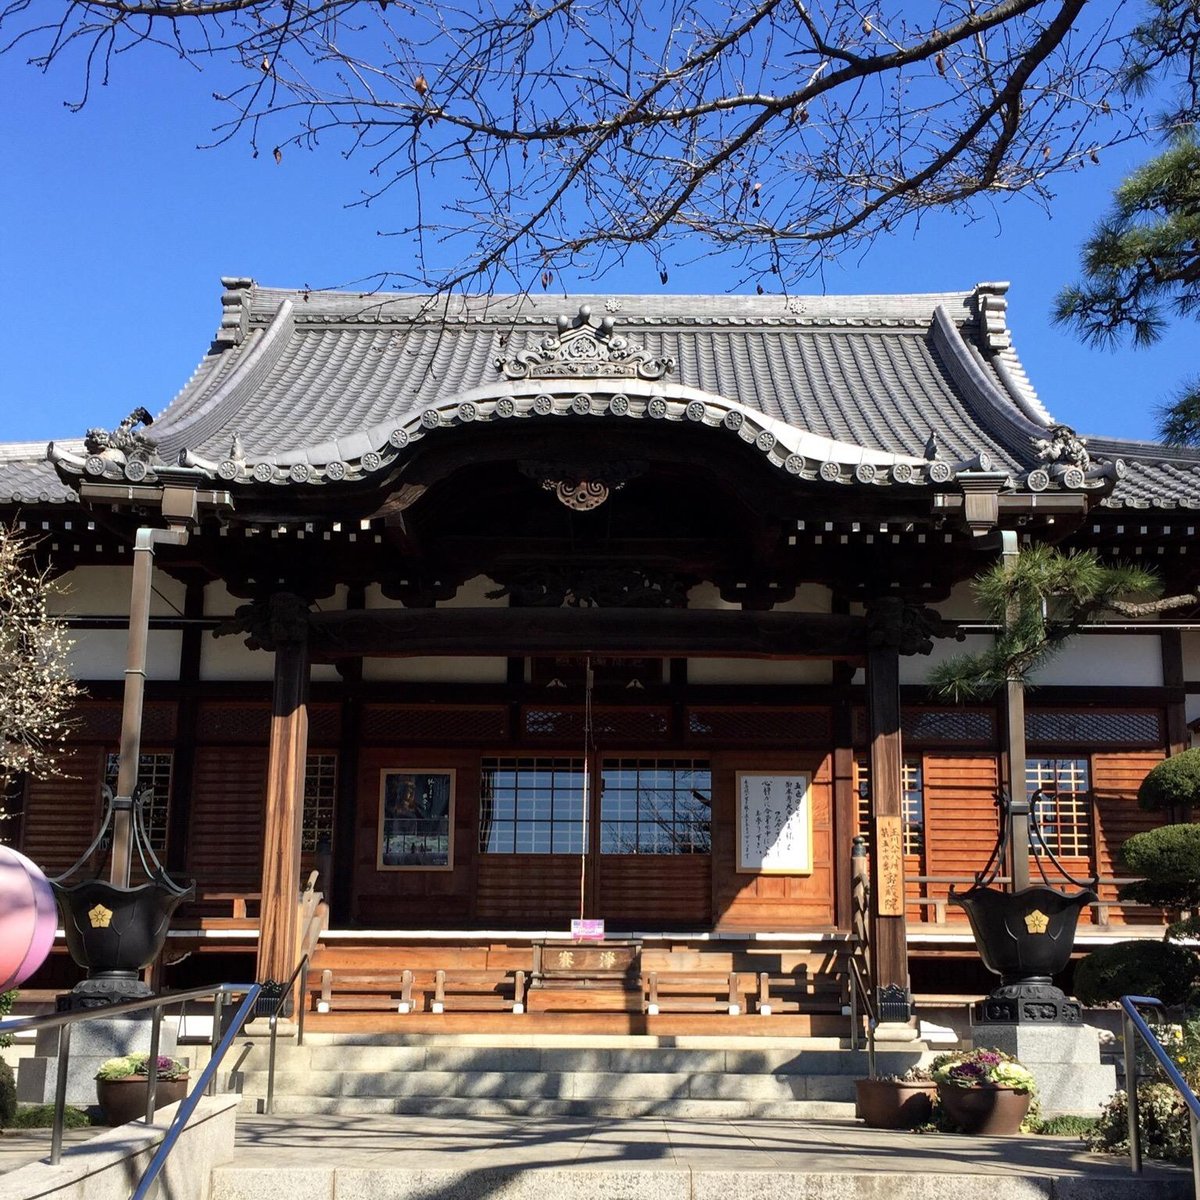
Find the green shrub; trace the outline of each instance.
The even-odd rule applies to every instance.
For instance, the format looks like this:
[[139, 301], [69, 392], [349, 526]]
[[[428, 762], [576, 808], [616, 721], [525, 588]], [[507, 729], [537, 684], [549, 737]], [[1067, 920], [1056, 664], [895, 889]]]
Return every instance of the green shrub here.
[[1144, 809], [1152, 811], [1175, 810], [1182, 815], [1185, 810], [1200, 807], [1200, 749], [1191, 749], [1171, 757], [1158, 764], [1147, 774], [1139, 788], [1138, 803]]
[[1145, 878], [1121, 888], [1121, 897], [1156, 906], [1180, 909], [1200, 906], [1200, 824], [1175, 824], [1152, 829], [1132, 836], [1123, 843], [1120, 854], [1130, 872]]
[[10, 1065], [0, 1059], [0, 1127], [8, 1127], [12, 1125], [17, 1109], [15, 1075]]
[[[11, 1126], [18, 1129], [49, 1128], [53, 1126], [54, 1116], [54, 1104], [38, 1104], [34, 1105], [20, 1105]], [[64, 1128], [80, 1128], [89, 1126], [93, 1123], [86, 1112], [71, 1106], [66, 1106], [64, 1112]]]
[[[1139, 1119], [1143, 1155], [1147, 1158], [1176, 1161], [1189, 1159], [1191, 1154], [1189, 1113], [1186, 1104], [1170, 1084], [1155, 1082], [1138, 1085]], [[1098, 1122], [1092, 1130], [1084, 1134], [1084, 1140], [1091, 1151], [1127, 1155], [1129, 1151], [1128, 1128], [1128, 1101], [1125, 1091], [1118, 1091], [1103, 1108]]]
[[1083, 1137], [1094, 1132], [1100, 1122], [1098, 1117], [1075, 1114], [1061, 1114], [1041, 1120], [1035, 1131], [1038, 1135]]
[[[0, 992], [0, 1018], [7, 1017], [10, 1013], [18, 995], [16, 989]], [[0, 1048], [6, 1047], [13, 1044], [14, 1039], [12, 1034], [0, 1035]]]
[[1173, 943], [1153, 941], [1125, 941], [1096, 949], [1077, 964], [1074, 979], [1075, 995], [1086, 1005], [1112, 1002], [1124, 995], [1140, 995], [1153, 996], [1170, 1006], [1184, 1004], [1192, 994], [1200, 968], [1200, 960], [1192, 951]]

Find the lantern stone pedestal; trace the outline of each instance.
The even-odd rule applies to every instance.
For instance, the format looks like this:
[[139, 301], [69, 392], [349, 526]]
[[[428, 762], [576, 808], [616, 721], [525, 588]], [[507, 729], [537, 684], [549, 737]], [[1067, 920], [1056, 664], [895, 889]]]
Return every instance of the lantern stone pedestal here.
[[1095, 1116], [1116, 1090], [1115, 1066], [1101, 1062], [1098, 1029], [1085, 1025], [1047, 1024], [1043, 1025], [1023, 1024], [997, 1024], [977, 1025], [972, 1029], [973, 1046], [999, 1050], [1012, 1055], [1032, 1072], [1037, 1082], [1043, 1116], [1071, 1113]]
[[[72, 1030], [66, 1094], [66, 1102], [77, 1107], [94, 1107], [97, 1102], [94, 1076], [98, 1068], [106, 1059], [138, 1052], [149, 1053], [152, 1023], [150, 1016], [136, 1014], [78, 1022]], [[55, 1028], [38, 1031], [34, 1056], [19, 1061], [17, 1079], [17, 1100], [22, 1103], [48, 1104], [54, 1102], [57, 1079], [59, 1030]], [[160, 1032], [159, 1055], [176, 1056], [179, 1024], [178, 1017], [164, 1017]]]

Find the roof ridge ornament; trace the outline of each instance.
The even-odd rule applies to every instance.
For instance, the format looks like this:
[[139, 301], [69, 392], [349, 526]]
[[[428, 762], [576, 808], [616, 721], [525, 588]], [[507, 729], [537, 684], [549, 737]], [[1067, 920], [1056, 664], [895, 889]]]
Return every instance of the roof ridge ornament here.
[[1091, 457], [1086, 447], [1087, 439], [1077, 434], [1073, 428], [1065, 424], [1058, 423], [1048, 426], [1048, 437], [1031, 439], [1039, 461], [1063, 468], [1077, 468], [1085, 473], [1091, 467]]
[[613, 316], [605, 316], [598, 322], [592, 322], [590, 305], [583, 304], [574, 319], [558, 317], [557, 333], [545, 335], [534, 347], [520, 350], [511, 356], [496, 358], [496, 367], [509, 379], [548, 378], [631, 378], [658, 380], [674, 370], [675, 360], [668, 356], [653, 358], [645, 348], [631, 346], [625, 337], [615, 333]]

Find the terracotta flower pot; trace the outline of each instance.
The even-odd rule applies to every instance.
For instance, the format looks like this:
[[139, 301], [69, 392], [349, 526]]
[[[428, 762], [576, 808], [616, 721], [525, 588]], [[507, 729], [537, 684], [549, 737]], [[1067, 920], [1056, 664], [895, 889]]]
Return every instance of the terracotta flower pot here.
[[936, 1084], [929, 1082], [900, 1082], [888, 1080], [861, 1079], [856, 1081], [857, 1114], [868, 1127], [884, 1129], [912, 1129], [931, 1120], [933, 1101], [937, 1092]]
[[946, 1083], [937, 1083], [937, 1093], [947, 1116], [966, 1134], [1007, 1135], [1018, 1133], [1031, 1103], [1031, 1093], [1009, 1088], [992, 1086], [963, 1088]]
[[[134, 1076], [124, 1079], [108, 1080], [100, 1079], [96, 1080], [98, 1102], [109, 1125], [116, 1127], [130, 1122], [145, 1119], [148, 1083], [144, 1076]], [[155, 1099], [156, 1109], [180, 1101], [186, 1096], [188, 1088], [188, 1077], [176, 1080], [158, 1080]]]

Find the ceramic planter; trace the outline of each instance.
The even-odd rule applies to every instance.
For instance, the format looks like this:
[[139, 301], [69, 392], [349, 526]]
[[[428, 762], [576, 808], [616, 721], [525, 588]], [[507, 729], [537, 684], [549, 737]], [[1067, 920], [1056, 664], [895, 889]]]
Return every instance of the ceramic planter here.
[[986, 1135], [1009, 1135], [1018, 1133], [1028, 1111], [1032, 1098], [1031, 1093], [1005, 1087], [991, 1086], [964, 1088], [945, 1083], [937, 1083], [937, 1095], [948, 1118], [956, 1124], [963, 1133]]
[[[96, 1079], [97, 1098], [107, 1123], [114, 1127], [145, 1119], [148, 1087], [148, 1078], [138, 1075], [127, 1078], [111, 1080]], [[157, 1080], [155, 1103], [156, 1109], [180, 1101], [186, 1096], [188, 1088], [188, 1077], [176, 1080]]]
[[932, 1082], [908, 1082], [885, 1080], [862, 1079], [855, 1082], [857, 1114], [868, 1127], [884, 1129], [910, 1129], [926, 1123], [931, 1119], [933, 1103], [937, 1093], [937, 1085]]

